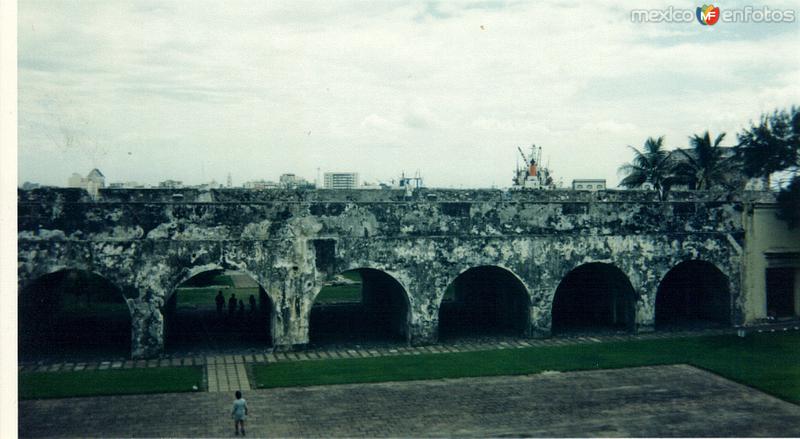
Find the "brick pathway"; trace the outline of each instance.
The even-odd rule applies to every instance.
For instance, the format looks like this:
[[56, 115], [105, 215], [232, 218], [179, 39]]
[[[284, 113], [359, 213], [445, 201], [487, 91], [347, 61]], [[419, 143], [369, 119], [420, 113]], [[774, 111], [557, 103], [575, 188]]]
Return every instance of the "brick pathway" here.
[[209, 392], [225, 392], [229, 393], [238, 390], [250, 390], [251, 388], [245, 369], [245, 364], [242, 358], [235, 358], [232, 356], [218, 356], [216, 357], [208, 357], [206, 360], [206, 373]]
[[[251, 412], [248, 422], [248, 437], [451, 437], [590, 436], [738, 436], [800, 436], [800, 407], [689, 366], [676, 365], [573, 373], [547, 373], [526, 376], [477, 378], [260, 390], [245, 392]], [[219, 437], [234, 436], [229, 414], [232, 395], [223, 393], [187, 393], [23, 401], [19, 403], [20, 437]]]

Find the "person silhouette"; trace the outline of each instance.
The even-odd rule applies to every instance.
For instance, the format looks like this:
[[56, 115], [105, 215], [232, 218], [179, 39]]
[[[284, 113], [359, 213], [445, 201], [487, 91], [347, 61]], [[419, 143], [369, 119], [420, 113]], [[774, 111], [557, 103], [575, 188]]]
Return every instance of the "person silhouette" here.
[[240, 299], [238, 302], [238, 318], [240, 322], [242, 321], [244, 316], [245, 308], [243, 300]]
[[225, 304], [225, 300], [223, 294], [221, 290], [219, 290], [218, 293], [215, 298], [217, 315], [218, 319], [222, 319], [223, 313], [223, 309]]
[[254, 295], [251, 294], [249, 297], [250, 314], [252, 315], [255, 314], [256, 310], [257, 303], [255, 298]]
[[229, 318], [233, 318], [237, 305], [237, 300], [235, 296], [235, 293], [232, 293], [228, 301], [228, 312]]

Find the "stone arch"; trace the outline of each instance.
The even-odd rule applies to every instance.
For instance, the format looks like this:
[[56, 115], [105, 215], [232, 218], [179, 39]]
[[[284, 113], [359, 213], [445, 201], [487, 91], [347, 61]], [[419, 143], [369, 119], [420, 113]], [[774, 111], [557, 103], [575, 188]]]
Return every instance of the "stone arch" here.
[[[179, 269], [173, 277], [174, 281], [164, 296], [162, 311], [165, 320], [164, 331], [165, 348], [172, 351], [190, 351], [204, 348], [221, 349], [233, 347], [265, 347], [273, 344], [275, 305], [274, 301], [257, 276], [245, 269], [227, 264], [209, 263]], [[217, 310], [216, 297], [221, 292], [224, 302], [221, 310]], [[233, 295], [236, 305], [232, 314], [228, 306]], [[217, 277], [229, 279], [226, 284], [214, 284]]]
[[81, 264], [76, 264], [80, 269], [67, 266], [52, 266], [31, 276], [19, 280], [18, 302], [20, 357], [37, 356], [80, 356], [84, 354], [127, 357], [132, 350], [133, 326], [132, 310], [124, 289], [112, 279]]
[[106, 279], [118, 288], [126, 299], [133, 298], [131, 276], [127, 273], [123, 273], [110, 268], [97, 261], [96, 253], [89, 247], [83, 246], [79, 248], [65, 249], [60, 247], [58, 251], [50, 251], [41, 247], [28, 248], [25, 256], [35, 255], [32, 257], [18, 260], [17, 281], [17, 291], [21, 292], [44, 276], [67, 270], [78, 270], [88, 272]]
[[189, 267], [181, 267], [174, 277], [176, 278], [170, 282], [170, 288], [165, 292], [164, 299], [165, 302], [171, 299], [171, 298], [177, 291], [179, 287], [191, 279], [204, 273], [215, 271], [223, 271], [227, 268], [223, 264], [215, 263], [207, 263], [209, 264], [196, 265]]
[[410, 335], [409, 327], [412, 310], [408, 289], [396, 274], [384, 269], [361, 266], [355, 266], [343, 271], [332, 281], [315, 289], [308, 314], [309, 342], [315, 344], [344, 343], [362, 341], [381, 341], [408, 342]]
[[440, 297], [438, 319], [439, 325], [438, 332], [440, 338], [482, 335], [528, 335], [530, 331], [530, 294], [526, 285], [512, 270], [498, 265], [479, 265], [462, 271], [456, 276]]
[[670, 269], [661, 280], [657, 289], [655, 305], [655, 323], [656, 329], [663, 329], [674, 328], [679, 329], [704, 327], [716, 325], [731, 325], [732, 309], [729, 278], [713, 263], [697, 259], [691, 259], [682, 261]]
[[626, 273], [613, 264], [601, 262], [589, 262], [575, 267], [564, 276], [556, 289], [551, 309], [553, 334], [605, 331], [634, 331], [636, 322], [635, 312], [636, 300], [636, 293]]
[[226, 258], [222, 261], [209, 261], [203, 264], [182, 265], [175, 270], [169, 278], [168, 285], [165, 291], [164, 301], [166, 302], [179, 286], [188, 280], [202, 273], [214, 270], [223, 270], [240, 272], [247, 275], [257, 283], [263, 289], [272, 305], [271, 314], [277, 312], [277, 303], [279, 303], [281, 298], [276, 296], [275, 291], [267, 287], [270, 275], [266, 278], [255, 271], [244, 262], [240, 262], [236, 259], [233, 260]]

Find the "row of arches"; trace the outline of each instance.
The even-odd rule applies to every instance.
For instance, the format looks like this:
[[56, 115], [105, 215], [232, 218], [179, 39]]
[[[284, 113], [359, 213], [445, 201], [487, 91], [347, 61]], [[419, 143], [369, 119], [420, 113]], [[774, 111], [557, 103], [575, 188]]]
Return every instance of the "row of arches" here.
[[[122, 291], [100, 276], [77, 270], [65, 270], [41, 277], [20, 295], [20, 353], [23, 358], [47, 354], [85, 354], [92, 351], [121, 353], [130, 350], [131, 318]], [[238, 350], [254, 346], [268, 346], [272, 340], [270, 329], [274, 306], [265, 290], [245, 273], [211, 269], [194, 276], [180, 285], [167, 299], [162, 310], [165, 320], [165, 349], [174, 352]], [[309, 315], [309, 342], [313, 345], [408, 341], [411, 312], [407, 291], [398, 280], [381, 270], [362, 268], [344, 272], [318, 294]], [[530, 298], [527, 288], [515, 274], [498, 266], [479, 266], [463, 271], [447, 288], [439, 305], [438, 333], [440, 340], [479, 336], [524, 336], [530, 332]], [[624, 272], [612, 264], [587, 263], [572, 270], [562, 279], [553, 296], [551, 332], [555, 335], [607, 332], [629, 332], [635, 330], [637, 294]], [[671, 269], [661, 281], [656, 295], [655, 322], [657, 331], [731, 324], [731, 297], [726, 276], [711, 263], [695, 260], [682, 262]]]

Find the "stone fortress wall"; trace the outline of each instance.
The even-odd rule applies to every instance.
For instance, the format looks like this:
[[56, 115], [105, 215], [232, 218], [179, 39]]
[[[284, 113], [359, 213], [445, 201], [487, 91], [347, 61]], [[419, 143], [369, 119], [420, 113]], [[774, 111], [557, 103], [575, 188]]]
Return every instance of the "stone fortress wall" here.
[[308, 343], [310, 310], [320, 289], [345, 270], [360, 268], [378, 269], [396, 279], [406, 292], [408, 315], [403, 330], [410, 344], [425, 344], [437, 341], [439, 309], [446, 287], [466, 269], [491, 265], [510, 272], [524, 285], [528, 296], [525, 335], [533, 337], [548, 336], [551, 331], [551, 309], [558, 284], [573, 269], [587, 263], [605, 263], [617, 268], [628, 278], [635, 292], [634, 331], [653, 330], [657, 287], [669, 270], [686, 260], [711, 262], [729, 281], [731, 324], [745, 325], [746, 296], [740, 289], [745, 234], [743, 212], [765, 194], [696, 192], [672, 193], [669, 200], [661, 202], [653, 191], [527, 191], [419, 189], [410, 195], [399, 190], [286, 190], [104, 189], [93, 199], [84, 190], [48, 188], [18, 193], [18, 291], [41, 276], [63, 269], [82, 269], [101, 275], [121, 289], [132, 315], [132, 357], [154, 357], [164, 351], [164, 304], [178, 285], [200, 272], [220, 268], [246, 272], [263, 287], [272, 303], [271, 332], [275, 347], [287, 348]]

